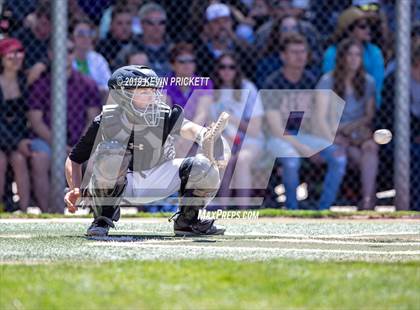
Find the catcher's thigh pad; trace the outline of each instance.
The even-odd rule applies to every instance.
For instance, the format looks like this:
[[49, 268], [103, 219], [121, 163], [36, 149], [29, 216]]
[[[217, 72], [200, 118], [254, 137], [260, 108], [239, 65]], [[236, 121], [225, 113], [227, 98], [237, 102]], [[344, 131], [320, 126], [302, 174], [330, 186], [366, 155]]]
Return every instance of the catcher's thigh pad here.
[[92, 172], [96, 187], [104, 189], [111, 189], [118, 185], [123, 184], [127, 173], [131, 155], [130, 153], [124, 145], [116, 141], [104, 141], [99, 143], [93, 155], [93, 170]]

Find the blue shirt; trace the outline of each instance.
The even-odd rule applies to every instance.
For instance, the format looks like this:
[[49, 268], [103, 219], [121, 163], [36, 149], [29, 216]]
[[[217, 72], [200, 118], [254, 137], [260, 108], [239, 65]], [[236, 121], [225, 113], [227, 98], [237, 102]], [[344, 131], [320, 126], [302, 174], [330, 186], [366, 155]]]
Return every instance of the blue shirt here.
[[[372, 76], [375, 82], [376, 104], [377, 108], [379, 108], [381, 104], [381, 94], [384, 78], [384, 61], [382, 53], [378, 46], [370, 43], [364, 43], [363, 60], [363, 64], [366, 71], [368, 73]], [[323, 63], [323, 74], [331, 71], [335, 68], [336, 56], [337, 49], [336, 45], [333, 45], [328, 48], [324, 54]]]

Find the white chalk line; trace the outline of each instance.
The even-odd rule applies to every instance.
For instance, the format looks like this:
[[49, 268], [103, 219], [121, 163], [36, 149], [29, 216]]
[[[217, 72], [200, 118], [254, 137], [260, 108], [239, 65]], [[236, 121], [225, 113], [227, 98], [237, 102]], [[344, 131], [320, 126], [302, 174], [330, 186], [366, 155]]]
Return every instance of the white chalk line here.
[[129, 243], [125, 242], [121, 243], [115, 242], [100, 242], [102, 243], [92, 242], [89, 246], [104, 246], [127, 247], [159, 249], [175, 248], [177, 250], [181, 250], [185, 251], [185, 248], [198, 249], [205, 251], [210, 251], [245, 252], [265, 251], [268, 252], [307, 252], [320, 253], [343, 254], [362, 254], [385, 255], [420, 255], [420, 251], [406, 250], [408, 251], [387, 251], [365, 250], [367, 251], [359, 250], [345, 250], [323, 249], [282, 248], [262, 247], [231, 247], [209, 246], [203, 246], [186, 244], [182, 249], [175, 245], [173, 246], [168, 244], [164, 245], [139, 243]]
[[[281, 243], [299, 243], [322, 244], [345, 245], [389, 246], [420, 246], [420, 242], [401, 242], [383, 241], [379, 242], [371, 241], [355, 241], [335, 240], [331, 240], [308, 238], [301, 239], [291, 238], [278, 238], [264, 239], [260, 238], [254, 239], [250, 238], [236, 239], [223, 239], [223, 235], [221, 238], [214, 235], [215, 238], [209, 239], [218, 242], [261, 242], [266, 243], [270, 242]], [[93, 237], [89, 240], [112, 242], [127, 242], [158, 243], [190, 243], [196, 239], [190, 238], [173, 237], [165, 235], [161, 235], [166, 238], [164, 240], [156, 238], [153, 236], [141, 235], [137, 236], [111, 235], [106, 237]]]

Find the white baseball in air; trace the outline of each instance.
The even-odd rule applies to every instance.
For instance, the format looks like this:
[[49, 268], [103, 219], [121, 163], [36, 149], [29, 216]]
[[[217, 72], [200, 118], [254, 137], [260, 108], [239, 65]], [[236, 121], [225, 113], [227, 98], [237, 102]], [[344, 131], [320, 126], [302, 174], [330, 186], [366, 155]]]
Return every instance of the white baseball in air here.
[[390, 130], [386, 129], [379, 129], [375, 131], [373, 136], [374, 140], [377, 144], [381, 144], [381, 145], [389, 143], [392, 139], [392, 134]]

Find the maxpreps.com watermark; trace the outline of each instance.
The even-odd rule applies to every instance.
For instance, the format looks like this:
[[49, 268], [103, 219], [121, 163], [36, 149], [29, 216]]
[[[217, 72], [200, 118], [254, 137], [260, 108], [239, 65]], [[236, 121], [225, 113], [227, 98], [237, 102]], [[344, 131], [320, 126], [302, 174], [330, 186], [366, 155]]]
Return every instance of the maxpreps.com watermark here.
[[259, 211], [257, 210], [221, 210], [221, 209], [214, 211], [209, 211], [204, 209], [200, 209], [198, 217], [202, 220], [221, 219], [236, 219], [257, 220], [259, 217]]

